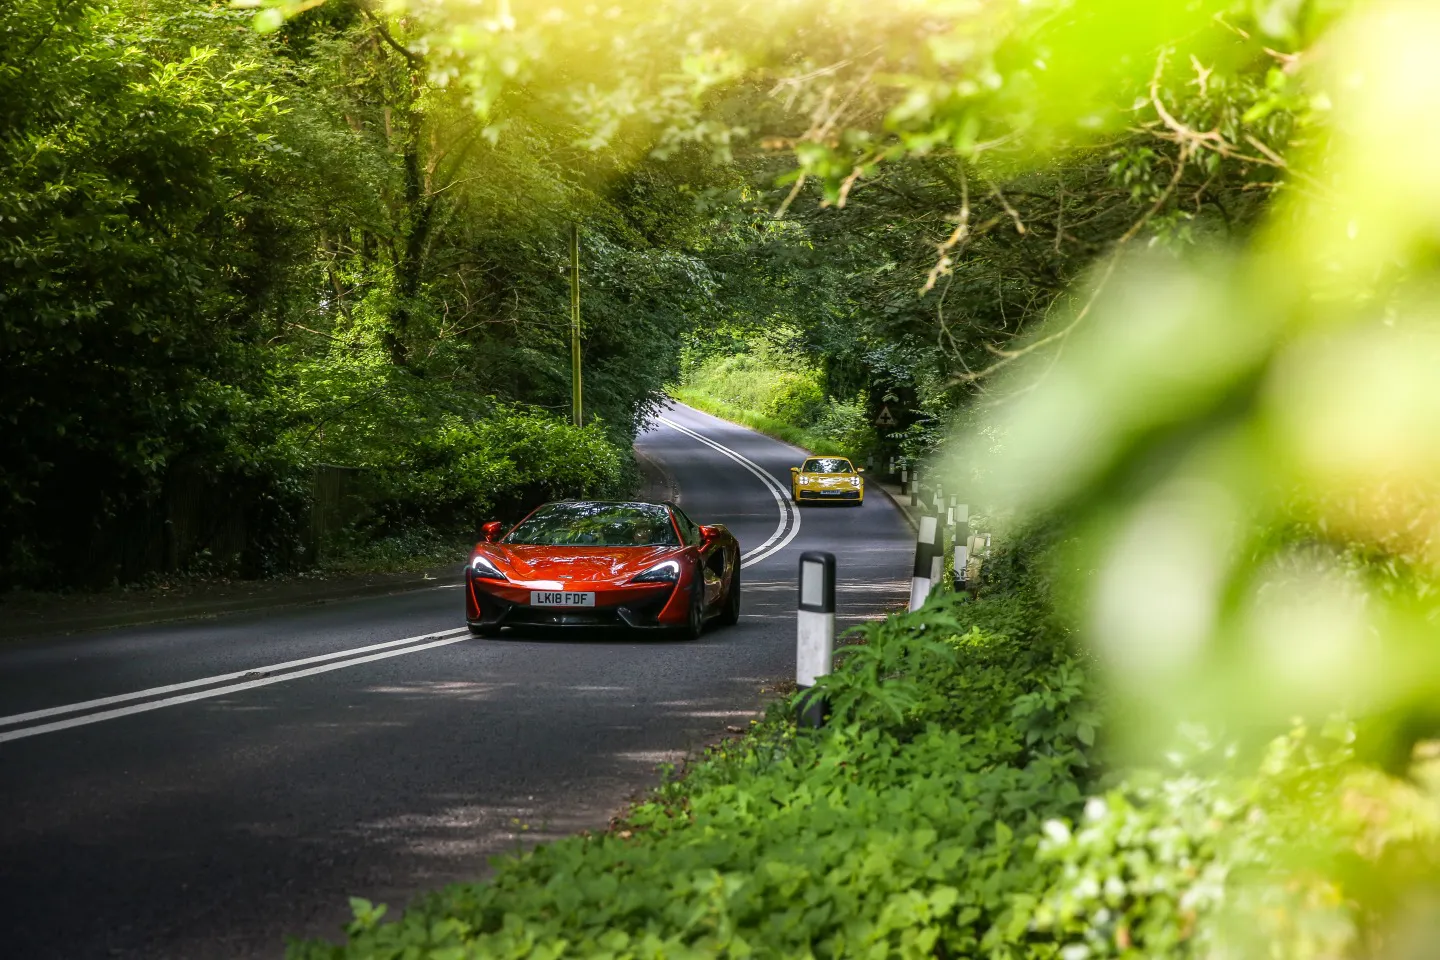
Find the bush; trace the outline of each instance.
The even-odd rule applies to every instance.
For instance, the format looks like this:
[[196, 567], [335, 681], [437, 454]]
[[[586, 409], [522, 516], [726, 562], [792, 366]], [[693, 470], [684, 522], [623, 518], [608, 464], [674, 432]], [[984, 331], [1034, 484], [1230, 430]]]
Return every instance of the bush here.
[[446, 417], [372, 471], [373, 494], [380, 523], [391, 527], [417, 521], [445, 528], [476, 527], [490, 518], [517, 519], [542, 501], [565, 498], [618, 497], [625, 494], [629, 480], [624, 453], [610, 440], [600, 423], [577, 427], [545, 411], [501, 405], [485, 418]]
[[818, 417], [814, 428], [816, 433], [851, 451], [857, 456], [874, 449], [878, 446], [878, 438], [866, 409], [864, 397], [860, 395], [849, 401], [833, 400], [826, 404]]
[[813, 375], [783, 371], [776, 374], [770, 382], [767, 396], [761, 409], [761, 413], [799, 425], [813, 424], [826, 403], [823, 391]]

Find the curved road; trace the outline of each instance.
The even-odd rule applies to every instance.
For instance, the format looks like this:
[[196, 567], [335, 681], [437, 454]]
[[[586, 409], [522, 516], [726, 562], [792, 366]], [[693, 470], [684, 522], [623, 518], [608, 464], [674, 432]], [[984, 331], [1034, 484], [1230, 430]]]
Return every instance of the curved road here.
[[822, 548], [838, 555], [841, 624], [880, 615], [907, 597], [913, 538], [896, 508], [877, 490], [861, 509], [794, 509], [780, 499], [799, 450], [678, 405], [641, 437], [636, 447], [667, 474], [694, 520], [729, 524], [746, 553], [742, 622], [685, 644], [612, 635], [473, 639], [458, 630], [462, 601], [456, 587], [210, 621], [122, 629], [0, 648], [0, 897], [7, 954], [29, 958], [278, 956], [286, 934], [331, 936], [347, 918], [351, 894], [400, 906], [417, 891], [484, 873], [487, 858], [526, 843], [602, 826], [621, 805], [656, 780], [655, 768], [745, 722], [764, 701], [763, 685], [793, 675], [795, 572], [799, 551]]

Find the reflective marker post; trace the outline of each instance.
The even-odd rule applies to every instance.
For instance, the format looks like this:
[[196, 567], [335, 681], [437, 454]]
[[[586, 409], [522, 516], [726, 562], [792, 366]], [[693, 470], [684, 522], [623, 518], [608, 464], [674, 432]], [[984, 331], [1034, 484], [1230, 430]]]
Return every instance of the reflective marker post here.
[[900, 484], [902, 494], [908, 492], [909, 482], [909, 472], [908, 465], [902, 464], [900, 475]]
[[931, 515], [923, 515], [920, 519], [914, 562], [909, 610], [916, 611], [922, 606], [932, 589], [938, 525], [938, 517]]
[[921, 491], [922, 486], [919, 469], [917, 467], [912, 476], [909, 491], [911, 507], [916, 507], [920, 505]]
[[943, 572], [945, 560], [945, 528], [940, 522], [940, 511], [937, 504], [935, 511], [936, 532], [932, 555], [930, 577], [930, 585], [931, 593], [939, 589], [943, 580]]
[[[804, 552], [799, 559], [799, 596], [797, 619], [796, 683], [803, 697], [805, 691], [813, 687], [817, 679], [831, 672], [835, 634], [835, 596], [836, 566], [834, 554], [822, 552]], [[823, 726], [827, 706], [821, 697], [804, 697], [797, 719], [797, 726], [815, 728]]]
[[970, 535], [968, 508], [968, 504], [958, 504], [954, 509], [955, 526], [954, 537], [954, 586], [957, 591], [966, 589], [967, 583], [968, 543]]

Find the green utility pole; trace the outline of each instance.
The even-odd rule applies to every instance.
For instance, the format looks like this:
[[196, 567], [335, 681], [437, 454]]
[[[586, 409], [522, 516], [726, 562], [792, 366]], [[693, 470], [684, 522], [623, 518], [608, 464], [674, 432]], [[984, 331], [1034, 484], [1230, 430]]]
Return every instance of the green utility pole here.
[[579, 237], [579, 226], [572, 221], [570, 235], [571, 281], [572, 357], [572, 413], [574, 426], [583, 426], [582, 403], [582, 383], [580, 337]]

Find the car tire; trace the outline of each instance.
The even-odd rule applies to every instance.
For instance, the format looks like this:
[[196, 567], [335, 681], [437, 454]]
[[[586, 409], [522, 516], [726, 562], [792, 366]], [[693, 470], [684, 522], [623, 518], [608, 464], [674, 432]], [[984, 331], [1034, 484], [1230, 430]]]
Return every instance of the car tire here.
[[[703, 632], [705, 619], [704, 615], [703, 582], [701, 578], [699, 593], [692, 588], [691, 601], [687, 622], [682, 626], [676, 629], [676, 635], [678, 639], [689, 641], [697, 640]], [[697, 577], [704, 576], [697, 573]]]
[[467, 624], [468, 631], [472, 636], [489, 638], [498, 636], [500, 629], [497, 625], [477, 624]]
[[741, 571], [737, 557], [730, 585], [722, 611], [717, 619], [719, 624], [729, 626], [736, 624], [740, 618], [741, 596]]

